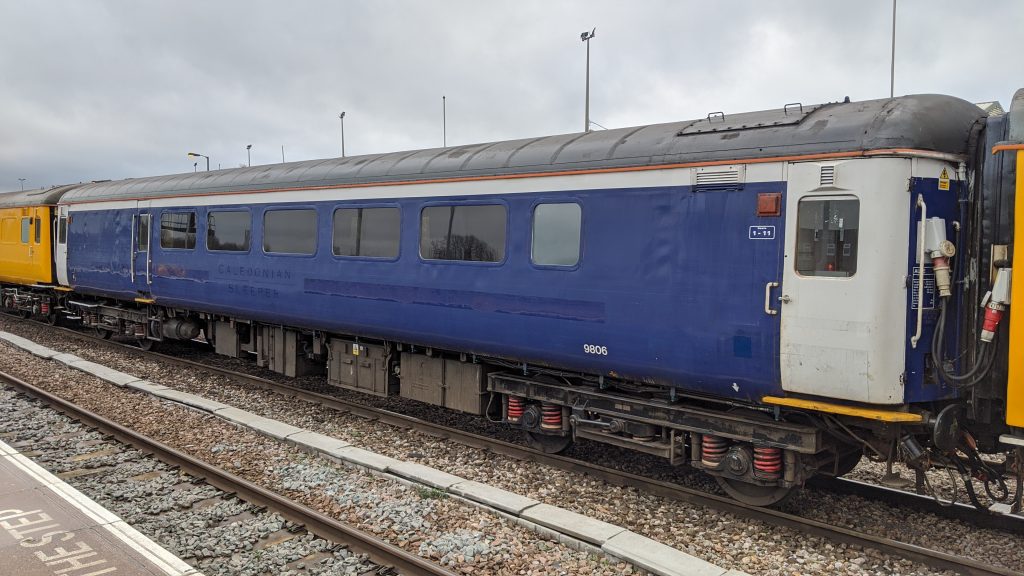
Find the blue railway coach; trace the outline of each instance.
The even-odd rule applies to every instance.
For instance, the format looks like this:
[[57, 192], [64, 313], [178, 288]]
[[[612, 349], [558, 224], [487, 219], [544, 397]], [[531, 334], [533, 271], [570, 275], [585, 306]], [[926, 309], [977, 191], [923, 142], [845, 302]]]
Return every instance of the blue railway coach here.
[[956, 252], [972, 253], [963, 201], [986, 119], [979, 107], [948, 96], [921, 95], [864, 102], [846, 102], [734, 115], [713, 114], [701, 120], [513, 141], [80, 185], [63, 194], [58, 208], [57, 277], [72, 292], [63, 308], [103, 334], [123, 334], [143, 344], [204, 336], [224, 355], [255, 355], [259, 364], [291, 376], [322, 371], [335, 386], [381, 395], [394, 394], [496, 419], [524, 429], [533, 445], [554, 452], [583, 437], [655, 454], [709, 471], [732, 496], [760, 504], [774, 503], [814, 473], [840, 474], [854, 465], [865, 447], [883, 451], [907, 430], [919, 436], [935, 429], [933, 416], [962, 396], [955, 380], [942, 376], [968, 367], [941, 362], [968, 345], [964, 326], [975, 309]]

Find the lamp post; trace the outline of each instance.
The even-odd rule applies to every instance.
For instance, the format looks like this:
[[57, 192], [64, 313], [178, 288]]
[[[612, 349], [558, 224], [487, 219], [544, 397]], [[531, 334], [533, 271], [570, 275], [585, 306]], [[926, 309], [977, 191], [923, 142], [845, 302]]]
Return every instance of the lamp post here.
[[209, 171], [210, 169], [210, 160], [208, 156], [201, 154], [192, 152], [188, 152], [186, 157], [202, 157], [206, 159], [206, 170]]
[[247, 153], [247, 163], [251, 168], [251, 152], [252, 144], [248, 144], [246, 147]]
[[339, 115], [340, 124], [341, 128], [341, 147], [342, 157], [345, 158], [345, 141], [344, 122], [344, 118], [346, 113], [343, 110]]
[[21, 191], [24, 191], [24, 181], [27, 179], [23, 178], [18, 178], [18, 179], [20, 182], [21, 187]]
[[584, 32], [581, 35], [581, 40], [585, 43], [587, 48], [586, 67], [586, 85], [585, 108], [585, 132], [590, 132], [589, 107], [590, 83], [590, 40], [595, 36], [596, 30], [596, 26], [590, 33]]

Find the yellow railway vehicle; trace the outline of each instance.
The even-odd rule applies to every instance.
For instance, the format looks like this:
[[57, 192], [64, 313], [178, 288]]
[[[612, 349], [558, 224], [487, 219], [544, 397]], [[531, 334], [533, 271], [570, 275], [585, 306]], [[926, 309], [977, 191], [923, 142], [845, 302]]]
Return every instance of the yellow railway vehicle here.
[[47, 189], [13, 192], [0, 194], [0, 287], [2, 294], [1, 306], [10, 311], [16, 311], [26, 316], [36, 314], [56, 318], [55, 304], [58, 299], [54, 294], [55, 274], [53, 251], [56, 233], [54, 226], [55, 204], [71, 186], [64, 186]]
[[[1008, 360], [1007, 409], [1007, 423], [1015, 429], [1015, 433], [1002, 437], [1005, 441], [1024, 449], [1024, 316], [1019, 313], [1010, 315], [1010, 336]], [[1016, 178], [1013, 183], [1015, 194], [1014, 239], [1024, 239], [1024, 90], [1019, 90], [1015, 95], [1008, 114], [1011, 124], [1008, 139], [994, 147], [993, 154], [1004, 154], [1009, 155], [1005, 163], [1016, 166], [1010, 173]], [[1014, 250], [1012, 256], [1012, 275], [1010, 301], [1020, 304], [1024, 301], [1024, 250]]]

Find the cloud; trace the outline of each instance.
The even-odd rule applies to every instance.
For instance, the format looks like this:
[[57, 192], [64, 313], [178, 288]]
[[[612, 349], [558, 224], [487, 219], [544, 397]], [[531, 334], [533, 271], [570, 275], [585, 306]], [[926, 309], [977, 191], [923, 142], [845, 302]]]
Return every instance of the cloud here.
[[[254, 164], [279, 162], [283, 144], [288, 161], [340, 155], [339, 111], [345, 110], [346, 147], [349, 155], [441, 146], [441, 96], [447, 96], [448, 145], [580, 131], [583, 126], [585, 51], [579, 32], [597, 27], [591, 46], [591, 118], [605, 126], [616, 127], [703, 117], [714, 110], [729, 113], [843, 99], [866, 99], [888, 96], [891, 3], [887, 0], [858, 2], [650, 1], [629, 4], [608, 1], [518, 2], [311, 1], [286, 5], [268, 0], [166, 3], [85, 1], [5, 4], [5, 33], [0, 36], [0, 189], [16, 189], [20, 177], [30, 186], [192, 171], [188, 150], [209, 154], [213, 166], [234, 167], [246, 161], [245, 145], [251, 144]], [[984, 10], [956, 1], [899, 0], [896, 93], [943, 92], [976, 101], [998, 99], [1006, 104], [1024, 74], [1024, 65], [1011, 56], [1024, 5], [1010, 0], [987, 3]]]

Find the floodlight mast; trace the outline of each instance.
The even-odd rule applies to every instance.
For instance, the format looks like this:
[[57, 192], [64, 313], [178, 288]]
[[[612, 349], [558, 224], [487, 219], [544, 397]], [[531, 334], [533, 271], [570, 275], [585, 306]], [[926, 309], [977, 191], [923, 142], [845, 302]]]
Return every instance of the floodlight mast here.
[[590, 132], [590, 120], [589, 113], [590, 105], [589, 101], [590, 97], [590, 40], [596, 36], [596, 26], [592, 31], [581, 33], [581, 40], [587, 45], [586, 68], [586, 84], [585, 107], [585, 132]]

